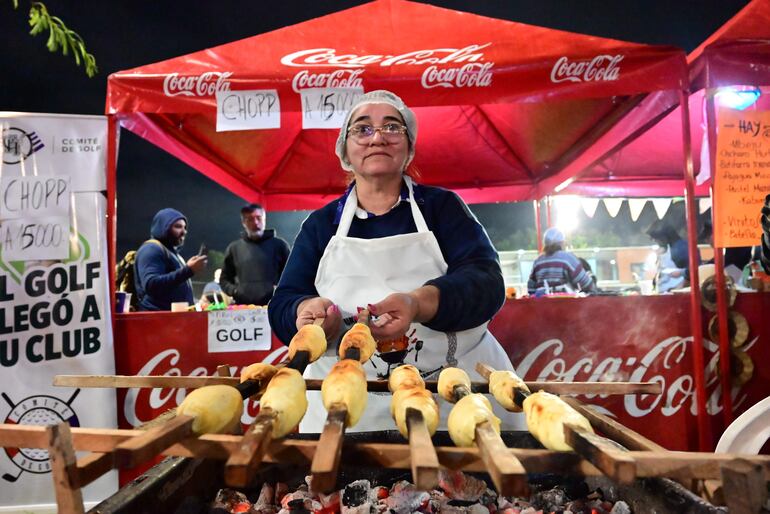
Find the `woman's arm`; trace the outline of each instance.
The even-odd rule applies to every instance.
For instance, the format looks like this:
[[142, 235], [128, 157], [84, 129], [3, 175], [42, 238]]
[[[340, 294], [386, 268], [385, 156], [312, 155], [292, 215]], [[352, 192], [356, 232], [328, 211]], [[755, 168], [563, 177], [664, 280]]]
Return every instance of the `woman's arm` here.
[[435, 206], [434, 219], [434, 230], [448, 267], [446, 274], [425, 283], [439, 288], [440, 300], [436, 315], [429, 322], [423, 323], [429, 328], [441, 331], [455, 331], [469, 329], [488, 321], [499, 311], [505, 300], [505, 287], [498, 255], [485, 230], [461, 199], [454, 193], [443, 194], [443, 201]]
[[319, 296], [314, 284], [318, 265], [324, 249], [328, 240], [320, 242], [318, 232], [319, 225], [322, 221], [321, 217], [314, 213], [303, 223], [280, 279], [278, 286], [268, 306], [268, 312], [270, 324], [277, 337], [287, 345], [297, 331], [298, 308], [304, 300]]

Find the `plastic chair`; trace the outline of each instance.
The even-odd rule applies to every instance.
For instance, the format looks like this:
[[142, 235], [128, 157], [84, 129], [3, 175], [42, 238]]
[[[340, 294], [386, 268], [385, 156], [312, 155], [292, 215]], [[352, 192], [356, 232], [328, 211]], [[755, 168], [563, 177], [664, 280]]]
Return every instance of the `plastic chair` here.
[[715, 453], [722, 453], [757, 454], [770, 437], [770, 397], [767, 397], [753, 406], [732, 422], [721, 436], [716, 448]]

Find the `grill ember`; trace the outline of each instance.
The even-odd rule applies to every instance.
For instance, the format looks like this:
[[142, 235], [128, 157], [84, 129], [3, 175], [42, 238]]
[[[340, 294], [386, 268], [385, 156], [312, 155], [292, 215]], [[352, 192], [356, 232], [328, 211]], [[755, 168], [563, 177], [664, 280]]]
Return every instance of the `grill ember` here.
[[458, 471], [441, 470], [439, 480], [439, 487], [429, 492], [419, 490], [407, 480], [396, 481], [390, 488], [374, 485], [368, 480], [358, 480], [349, 484], [343, 489], [327, 495], [313, 493], [307, 485], [309, 478], [293, 492], [288, 492], [288, 486], [283, 483], [271, 484], [265, 483], [256, 498], [252, 498], [241, 492], [231, 489], [220, 489], [208, 512], [214, 514], [246, 513], [251, 514], [287, 514], [291, 513], [320, 514], [361, 514], [460, 513], [483, 514], [489, 513], [510, 514], [627, 514], [632, 511], [624, 501], [613, 503], [604, 499], [601, 490], [591, 492], [584, 481], [565, 482], [561, 480], [558, 486], [544, 482], [528, 499], [502, 497], [488, 487], [484, 481]]

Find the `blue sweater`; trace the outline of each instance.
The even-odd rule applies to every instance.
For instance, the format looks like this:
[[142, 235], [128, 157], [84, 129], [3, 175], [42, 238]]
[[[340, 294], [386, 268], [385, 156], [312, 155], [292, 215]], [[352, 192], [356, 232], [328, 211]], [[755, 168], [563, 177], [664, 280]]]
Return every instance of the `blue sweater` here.
[[137, 250], [135, 265], [135, 285], [139, 300], [139, 310], [147, 311], [170, 310], [172, 302], [183, 302], [194, 303], [193, 293], [190, 280], [193, 275], [193, 271], [179, 260], [177, 251], [168, 240], [168, 232], [171, 226], [179, 219], [187, 220], [182, 213], [173, 209], [168, 208], [160, 210], [154, 217], [151, 228], [151, 236], [163, 244], [163, 248], [157, 244], [146, 242]]
[[[502, 306], [505, 298], [504, 283], [497, 253], [483, 228], [465, 204], [455, 193], [436, 187], [414, 185], [415, 199], [429, 229], [434, 233], [448, 267], [446, 275], [429, 280], [424, 284], [436, 286], [440, 291], [440, 300], [436, 317], [423, 325], [438, 331], [458, 331], [475, 327], [489, 320]], [[346, 195], [311, 214], [303, 223], [276, 291], [269, 305], [268, 311], [271, 327], [281, 341], [287, 344], [296, 332], [296, 317], [298, 304], [307, 297], [318, 296], [314, 284], [319, 262], [339, 223], [339, 217]], [[400, 204], [385, 214], [364, 219], [354, 217], [348, 236], [363, 239], [372, 239], [417, 232], [408, 200], [403, 199]]]

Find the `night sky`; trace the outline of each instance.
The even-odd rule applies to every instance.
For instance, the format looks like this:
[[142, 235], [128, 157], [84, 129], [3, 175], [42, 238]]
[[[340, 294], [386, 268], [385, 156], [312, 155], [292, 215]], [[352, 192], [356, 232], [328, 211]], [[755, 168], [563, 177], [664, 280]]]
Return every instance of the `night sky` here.
[[[94, 55], [101, 72], [90, 80], [71, 58], [49, 53], [45, 47], [45, 36], [29, 37], [27, 22], [28, 2], [21, 0], [17, 11], [8, 0], [0, 3], [0, 39], [4, 50], [0, 54], [0, 111], [103, 114], [107, 77], [110, 73], [152, 63], [276, 29], [363, 3], [352, 1], [321, 1], [241, 2], [231, 0], [170, 2], [124, 1], [83, 2], [45, 1], [49, 11], [82, 36], [89, 51]], [[209, 247], [223, 251], [227, 243], [238, 236], [240, 228], [238, 211], [243, 201], [175, 159], [127, 131], [122, 131], [118, 167], [118, 257], [147, 238], [151, 216], [162, 207], [173, 206], [188, 215], [191, 230], [183, 255], [192, 255], [204, 239]], [[689, 52], [745, 5], [745, 0], [686, 1], [682, 0], [606, 0], [602, 1], [532, 0], [458, 1], [426, 2], [486, 16], [641, 43], [676, 45]], [[522, 225], [533, 226], [530, 204], [524, 208], [483, 206], [473, 208], [492, 235], [513, 230]], [[304, 213], [269, 214], [268, 225], [277, 228], [280, 235], [292, 243]]]

